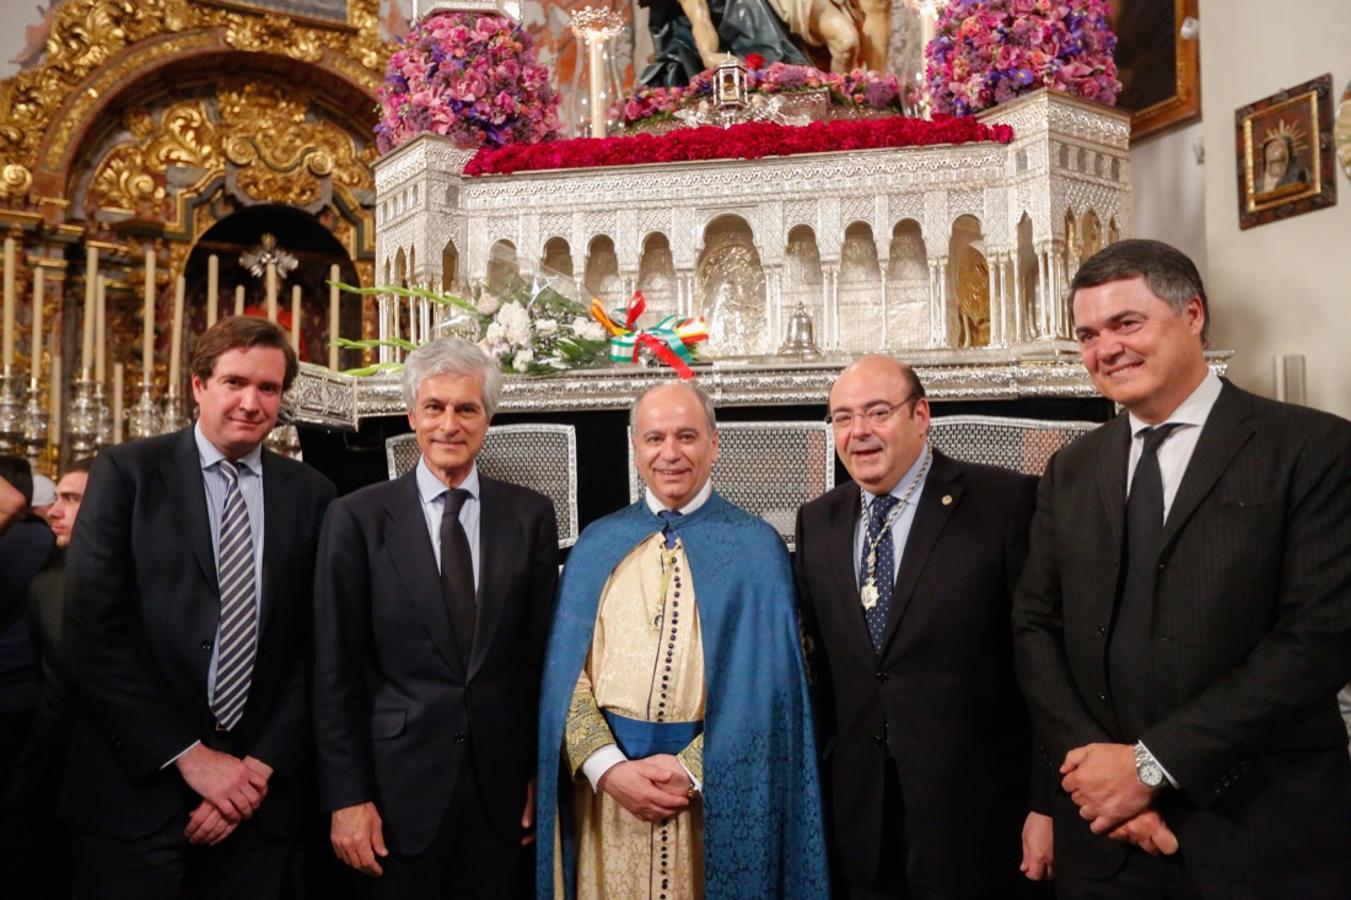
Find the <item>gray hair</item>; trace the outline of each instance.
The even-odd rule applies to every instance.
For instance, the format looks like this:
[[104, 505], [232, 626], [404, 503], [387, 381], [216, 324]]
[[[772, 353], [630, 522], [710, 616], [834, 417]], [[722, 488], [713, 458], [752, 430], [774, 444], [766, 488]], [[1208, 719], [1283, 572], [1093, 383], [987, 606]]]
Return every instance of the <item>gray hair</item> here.
[[710, 434], [716, 431], [716, 417], [714, 403], [711, 396], [699, 385], [693, 381], [673, 380], [666, 380], [652, 385], [646, 388], [632, 401], [629, 411], [629, 429], [632, 433], [635, 428], [637, 408], [645, 397], [653, 391], [664, 387], [677, 386], [684, 387], [693, 393], [699, 400], [705, 412]]
[[1151, 293], [1169, 306], [1176, 315], [1181, 315], [1192, 298], [1199, 297], [1204, 317], [1201, 339], [1204, 346], [1207, 342], [1210, 323], [1208, 302], [1200, 274], [1191, 259], [1174, 247], [1158, 240], [1126, 239], [1109, 245], [1082, 263], [1069, 287], [1069, 299], [1072, 306], [1076, 290], [1098, 286], [1114, 281], [1143, 276]]
[[502, 375], [499, 365], [476, 344], [460, 338], [445, 337], [419, 347], [406, 357], [401, 386], [403, 399], [408, 410], [412, 411], [416, 404], [419, 387], [426, 378], [441, 375], [482, 376], [482, 400], [486, 415], [490, 421], [499, 403], [502, 387]]

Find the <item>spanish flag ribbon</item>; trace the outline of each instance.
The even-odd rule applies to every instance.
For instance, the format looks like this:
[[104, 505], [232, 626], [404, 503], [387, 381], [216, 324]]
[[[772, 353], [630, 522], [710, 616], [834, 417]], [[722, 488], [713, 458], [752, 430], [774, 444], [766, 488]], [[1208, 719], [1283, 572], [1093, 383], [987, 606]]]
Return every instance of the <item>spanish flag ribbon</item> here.
[[616, 362], [638, 362], [641, 348], [646, 347], [655, 357], [675, 370], [682, 379], [691, 379], [694, 373], [688, 366], [695, 360], [691, 345], [709, 338], [704, 317], [679, 318], [676, 314], [665, 317], [655, 326], [649, 329], [637, 329], [635, 325], [647, 306], [641, 291], [635, 291], [626, 307], [624, 325], [619, 324], [611, 317], [598, 298], [592, 298], [591, 314], [611, 334], [610, 359]]

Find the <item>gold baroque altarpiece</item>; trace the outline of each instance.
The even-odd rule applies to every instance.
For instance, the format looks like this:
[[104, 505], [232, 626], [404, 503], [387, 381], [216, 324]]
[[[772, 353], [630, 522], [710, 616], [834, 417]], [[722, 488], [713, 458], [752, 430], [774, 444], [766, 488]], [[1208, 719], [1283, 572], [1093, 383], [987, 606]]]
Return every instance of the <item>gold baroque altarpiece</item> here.
[[[26, 300], [37, 268], [47, 271], [44, 319], [49, 322], [38, 366], [45, 376], [54, 351], [71, 361], [78, 346], [87, 246], [100, 249], [100, 272], [108, 281], [110, 332], [129, 344], [117, 357], [129, 361], [129, 382], [139, 377], [139, 356], [129, 348], [141, 328], [141, 271], [146, 248], [156, 248], [162, 321], [166, 318], [174, 279], [185, 271], [194, 244], [230, 213], [252, 206], [283, 206], [306, 212], [331, 233], [349, 257], [354, 276], [367, 285], [374, 279], [374, 139], [376, 95], [390, 48], [380, 37], [377, 0], [349, 1], [347, 22], [329, 23], [238, 6], [188, 0], [69, 0], [56, 12], [41, 61], [0, 84], [0, 228], [21, 241], [19, 281]], [[156, 357], [167, 359], [167, 329], [161, 326]], [[20, 362], [28, 368], [28, 340], [19, 341]]]

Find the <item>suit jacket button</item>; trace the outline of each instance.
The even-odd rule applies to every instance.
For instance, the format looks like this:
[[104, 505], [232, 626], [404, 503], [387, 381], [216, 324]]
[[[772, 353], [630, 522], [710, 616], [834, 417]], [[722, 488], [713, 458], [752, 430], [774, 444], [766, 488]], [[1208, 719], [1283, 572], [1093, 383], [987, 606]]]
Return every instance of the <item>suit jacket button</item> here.
[[453, 736], [456, 743], [463, 743], [467, 740], [467, 736], [463, 733], [457, 733]]
[[885, 742], [883, 737], [879, 735], [875, 735], [873, 738], [873, 742], [874, 746], [880, 747], [884, 746]]
[[1096, 694], [1097, 699], [1101, 702], [1105, 704], [1109, 703], [1108, 697], [1105, 691], [1098, 691]]
[[213, 644], [212, 640], [208, 639], [203, 639], [200, 644], [202, 650], [210, 652], [213, 648]]
[[875, 679], [878, 683], [885, 684], [889, 682], [889, 673], [882, 671], [876, 673]]
[[1107, 626], [1104, 624], [1098, 624], [1095, 629], [1097, 634], [1101, 637], [1105, 637], [1107, 633]]

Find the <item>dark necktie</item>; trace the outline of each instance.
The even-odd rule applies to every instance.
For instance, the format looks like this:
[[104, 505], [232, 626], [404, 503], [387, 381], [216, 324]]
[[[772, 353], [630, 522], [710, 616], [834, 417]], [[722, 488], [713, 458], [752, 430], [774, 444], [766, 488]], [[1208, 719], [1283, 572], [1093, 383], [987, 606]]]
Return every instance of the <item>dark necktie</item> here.
[[869, 548], [875, 546], [876, 555], [873, 570], [877, 592], [877, 603], [870, 609], [865, 609], [865, 617], [874, 649], [880, 651], [884, 637], [894, 588], [894, 545], [891, 527], [885, 527], [888, 514], [899, 501], [897, 497], [888, 494], [874, 498], [868, 505], [869, 514], [867, 532], [860, 561], [860, 584], [867, 584]]
[[1142, 431], [1144, 444], [1131, 484], [1126, 507], [1126, 570], [1109, 649], [1109, 682], [1120, 723], [1126, 731], [1125, 738], [1134, 739], [1153, 719], [1152, 629], [1156, 579], [1164, 521], [1163, 484], [1157, 452], [1160, 446], [1178, 425], [1174, 422]]
[[211, 708], [220, 727], [226, 730], [233, 728], [242, 715], [248, 696], [256, 650], [256, 625], [254, 543], [247, 509], [240, 490], [237, 463], [222, 459], [217, 466], [228, 482], [220, 522], [218, 581], [220, 594], [219, 647]]
[[459, 519], [459, 512], [470, 495], [465, 489], [450, 489], [444, 495], [444, 504], [440, 530], [441, 552], [441, 580], [444, 598], [462, 660], [467, 668], [473, 641], [476, 618], [476, 601], [472, 557], [466, 533]]
[[678, 511], [664, 509], [658, 512], [658, 516], [663, 519], [663, 533], [666, 549], [673, 549], [676, 542], [676, 535], [673, 526], [674, 520], [683, 514]]

